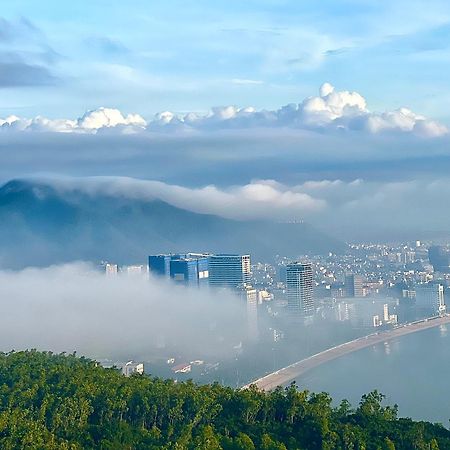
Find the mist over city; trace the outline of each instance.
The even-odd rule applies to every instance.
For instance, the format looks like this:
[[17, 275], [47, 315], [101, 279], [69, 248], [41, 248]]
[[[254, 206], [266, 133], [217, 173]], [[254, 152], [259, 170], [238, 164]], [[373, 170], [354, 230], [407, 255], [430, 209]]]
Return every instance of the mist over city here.
[[196, 449], [450, 449], [450, 403], [447, 398], [450, 357], [450, 162], [449, 65], [450, 5], [440, 0], [281, 2], [168, 1], [153, 4], [140, 0], [128, 4], [93, 0], [91, 4], [21, 0], [3, 6], [0, 19], [0, 448], [61, 449], [65, 448]]

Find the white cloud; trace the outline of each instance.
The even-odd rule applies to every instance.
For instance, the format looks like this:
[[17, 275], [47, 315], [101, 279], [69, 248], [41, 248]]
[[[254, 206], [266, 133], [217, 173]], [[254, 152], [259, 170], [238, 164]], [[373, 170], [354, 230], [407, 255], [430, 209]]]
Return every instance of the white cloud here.
[[292, 190], [280, 184], [275, 185], [262, 181], [239, 186], [232, 186], [225, 189], [220, 189], [213, 185], [197, 188], [189, 188], [156, 181], [142, 180], [124, 177], [92, 177], [88, 178], [69, 178], [49, 180], [43, 180], [54, 186], [63, 194], [75, 190], [84, 192], [90, 195], [96, 195], [100, 194], [142, 200], [150, 200], [158, 199], [180, 208], [203, 214], [213, 214], [227, 218], [240, 220], [263, 219], [298, 219], [321, 210], [326, 207], [326, 202], [316, 198], [307, 193]]
[[143, 129], [146, 125], [146, 121], [142, 117], [137, 114], [128, 114], [127, 116], [123, 116], [119, 110], [115, 109], [103, 107], [86, 113], [77, 121], [78, 127], [85, 130], [97, 130], [104, 127], [115, 127], [120, 125], [142, 127]]
[[169, 125], [176, 126], [181, 129], [186, 126], [204, 130], [222, 128], [288, 127], [292, 128], [316, 130], [333, 132], [337, 130], [357, 130], [371, 134], [379, 134], [385, 132], [409, 133], [424, 137], [436, 137], [448, 134], [448, 128], [406, 108], [380, 113], [369, 111], [365, 98], [357, 92], [345, 91], [338, 91], [329, 83], [324, 83], [320, 89], [320, 95], [306, 98], [300, 104], [288, 104], [277, 110], [256, 110], [252, 107], [240, 108], [235, 106], [213, 107], [209, 114], [202, 116], [189, 114], [181, 117], [171, 112], [170, 119], [163, 122], [156, 120], [150, 124], [150, 128], [158, 128], [163, 129]]
[[65, 119], [50, 119], [40, 116], [30, 119], [21, 118], [16, 116], [10, 116], [5, 119], [0, 119], [0, 128], [18, 131], [35, 131], [58, 132], [67, 132], [94, 133], [101, 129], [108, 128], [143, 130], [147, 124], [145, 120], [138, 114], [129, 114], [125, 116], [117, 109], [100, 107], [102, 108], [86, 112], [83, 116], [75, 120]]
[[[448, 134], [449, 129], [445, 126], [403, 107], [394, 111], [372, 112], [368, 109], [365, 98], [357, 92], [345, 91], [338, 91], [329, 83], [325, 83], [321, 86], [319, 96], [308, 97], [298, 104], [288, 104], [276, 110], [257, 110], [253, 107], [239, 107], [234, 105], [213, 107], [208, 114], [189, 113], [181, 115], [168, 111], [159, 113], [148, 123], [138, 114], [125, 115], [116, 109], [103, 107], [87, 112], [76, 120], [65, 119], [55, 120], [38, 117], [30, 120], [11, 116], [0, 121], [0, 126], [4, 129], [23, 131], [79, 132], [92, 133], [107, 129], [122, 132], [157, 131], [177, 131], [200, 130], [205, 131], [230, 128], [239, 129], [264, 128], [286, 128], [327, 131], [332, 133], [341, 130], [365, 132], [369, 134], [392, 133], [412, 134], [423, 137], [438, 137]], [[246, 82], [252, 82], [252, 80], [240, 80]]]

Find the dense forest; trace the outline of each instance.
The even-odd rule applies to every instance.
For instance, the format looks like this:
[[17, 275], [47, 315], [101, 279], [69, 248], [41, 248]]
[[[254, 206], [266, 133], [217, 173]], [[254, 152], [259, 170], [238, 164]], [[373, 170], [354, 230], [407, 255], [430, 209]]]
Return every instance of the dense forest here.
[[346, 401], [333, 408], [331, 397], [324, 393], [316, 394], [298, 390], [294, 385], [265, 394], [257, 389], [237, 390], [216, 384], [203, 386], [190, 382], [181, 383], [140, 375], [125, 378], [117, 369], [104, 369], [93, 361], [73, 355], [58, 355], [33, 351], [0, 353], [0, 449], [222, 449], [226, 450], [249, 449], [279, 450], [286, 449], [408, 449], [450, 449], [450, 432], [441, 425], [398, 418], [396, 406], [383, 406], [383, 395], [377, 392], [366, 394], [354, 410]]

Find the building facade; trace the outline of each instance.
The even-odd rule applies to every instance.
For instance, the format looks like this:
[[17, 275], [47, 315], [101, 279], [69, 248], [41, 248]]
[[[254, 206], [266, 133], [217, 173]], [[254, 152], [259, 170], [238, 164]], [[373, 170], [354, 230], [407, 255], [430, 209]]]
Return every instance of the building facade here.
[[189, 253], [188, 254], [154, 255], [149, 256], [149, 272], [170, 279], [177, 283], [193, 286], [203, 286], [208, 284], [209, 276], [209, 270], [208, 255]]
[[308, 263], [300, 263], [298, 262], [287, 265], [286, 278], [286, 289], [288, 305], [288, 309], [291, 315], [295, 316], [308, 317], [313, 316], [315, 310], [313, 292], [313, 274], [312, 265]]
[[220, 288], [226, 288], [235, 290], [250, 283], [251, 272], [250, 259], [250, 255], [223, 254], [209, 255], [209, 283], [211, 287]]
[[345, 278], [345, 289], [347, 297], [364, 297], [364, 278], [360, 275], [352, 274], [348, 274]]

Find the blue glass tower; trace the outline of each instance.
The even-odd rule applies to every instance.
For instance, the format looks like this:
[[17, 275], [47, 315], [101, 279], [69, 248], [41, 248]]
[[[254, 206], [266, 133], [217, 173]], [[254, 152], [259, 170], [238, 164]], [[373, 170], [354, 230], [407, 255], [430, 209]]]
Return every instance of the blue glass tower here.
[[168, 278], [170, 277], [170, 263], [172, 258], [171, 255], [150, 255], [148, 259], [149, 267], [150, 272], [154, 274]]
[[170, 261], [170, 276], [175, 282], [184, 284], [189, 285], [198, 285], [198, 267], [196, 259], [174, 259]]
[[149, 255], [149, 268], [151, 273], [171, 279], [176, 282], [192, 286], [205, 286], [209, 284], [209, 260], [207, 255], [190, 253], [191, 254], [181, 254]]

